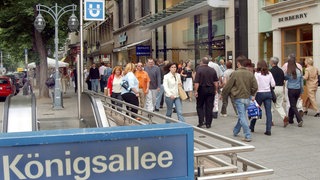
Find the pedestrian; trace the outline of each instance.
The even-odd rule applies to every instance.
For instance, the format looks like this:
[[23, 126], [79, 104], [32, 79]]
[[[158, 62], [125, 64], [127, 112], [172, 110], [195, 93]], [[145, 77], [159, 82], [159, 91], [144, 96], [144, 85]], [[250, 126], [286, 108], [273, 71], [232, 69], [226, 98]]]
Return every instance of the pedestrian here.
[[275, 103], [273, 103], [273, 109], [275, 109], [279, 114], [282, 120], [287, 122], [288, 120], [288, 116], [287, 118], [286, 113], [283, 107], [284, 90], [284, 73], [282, 69], [278, 67], [279, 59], [276, 57], [271, 57], [270, 60], [270, 64], [272, 68], [271, 67], [270, 71], [275, 81], [275, 85], [274, 92], [277, 98]]
[[314, 117], [319, 117], [320, 115], [318, 106], [316, 100], [316, 94], [318, 87], [318, 76], [319, 72], [317, 68], [313, 66], [313, 59], [311, 58], [306, 58], [305, 61], [306, 66], [305, 71], [305, 73], [303, 77], [306, 82], [306, 85], [307, 97], [303, 102], [304, 114], [307, 115], [308, 111], [309, 107], [310, 108], [316, 111], [316, 115], [315, 113]]
[[189, 59], [186, 63], [186, 64], [185, 68], [181, 71], [180, 75], [184, 77], [181, 79], [184, 79], [183, 84], [183, 88], [187, 94], [190, 102], [192, 102], [193, 83], [193, 70], [191, 66], [192, 66], [192, 64], [190, 60]]
[[167, 108], [166, 115], [167, 117], [171, 117], [173, 108], [173, 104], [175, 104], [176, 113], [177, 113], [178, 120], [183, 122], [185, 121], [183, 116], [182, 115], [182, 104], [181, 100], [179, 96], [179, 92], [178, 90], [179, 86], [182, 86], [180, 75], [181, 74], [177, 73], [177, 64], [175, 63], [170, 63], [164, 68], [169, 70], [169, 74], [168, 72], [164, 77], [163, 83], [165, 95], [165, 100]]
[[104, 90], [105, 85], [106, 87], [106, 82], [103, 76], [104, 76], [104, 73], [107, 67], [106, 67], [104, 62], [101, 62], [101, 64], [99, 68], [100, 82], [100, 90], [103, 94]]
[[[121, 88], [122, 76], [122, 67], [118, 66], [117, 66], [113, 69], [112, 73], [108, 79], [107, 90], [107, 96], [117, 99], [121, 101], [123, 100], [121, 94], [122, 86]], [[122, 107], [122, 103], [119, 103], [111, 100], [111, 103], [120, 107]]]
[[201, 65], [198, 68], [196, 72], [194, 83], [195, 83], [194, 87], [196, 100], [196, 108], [198, 116], [198, 127], [202, 127], [204, 124], [208, 128], [212, 127], [211, 126], [212, 120], [212, 114], [214, 97], [217, 92], [218, 88], [218, 79], [216, 71], [208, 66], [209, 61], [209, 57], [203, 57], [201, 61]]
[[258, 88], [257, 82], [255, 77], [253, 73], [247, 70], [245, 66], [247, 61], [247, 57], [241, 56], [236, 59], [238, 69], [232, 73], [229, 80], [223, 89], [222, 94], [224, 96], [230, 94], [234, 99], [238, 114], [238, 120], [233, 130], [233, 135], [237, 137], [242, 127], [244, 135], [244, 141], [249, 142], [252, 140], [251, 133], [249, 128], [246, 110], [250, 103], [250, 101], [255, 101], [255, 93], [257, 92]]
[[[134, 74], [135, 69], [135, 65], [132, 63], [128, 63], [125, 67], [123, 74], [124, 75], [122, 83], [122, 87], [121, 95], [124, 101], [135, 106], [139, 106], [139, 102], [138, 98], [139, 94], [139, 84], [138, 80]], [[132, 112], [131, 116], [132, 118], [136, 118], [137, 120], [141, 120], [141, 118], [134, 116], [137, 114], [138, 110], [139, 109], [133, 108], [131, 108], [127, 106], [126, 108]], [[124, 83], [125, 83], [129, 86], [125, 87], [123, 84]]]
[[99, 84], [100, 76], [98, 68], [97, 68], [95, 63], [93, 63], [89, 71], [89, 78], [91, 82], [91, 87], [93, 92], [94, 91], [98, 93], [98, 88]]
[[[296, 107], [297, 107], [299, 113], [302, 118], [304, 114], [303, 109], [303, 104], [302, 99], [303, 98], [299, 97], [297, 103]], [[285, 92], [286, 108], [288, 114], [290, 106], [289, 98], [288, 94], [287, 81], [285, 81]], [[287, 62], [283, 64], [282, 69], [284, 72], [284, 74], [287, 74], [287, 70], [288, 62]], [[302, 72], [303, 72], [303, 68], [301, 64], [296, 62], [296, 65], [298, 69]], [[296, 59], [295, 54], [290, 54], [287, 59], [290, 59], [292, 56], [295, 60]], [[284, 126], [286, 124], [288, 124], [288, 122], [284, 122]]]
[[294, 123], [293, 119], [295, 115], [296, 118], [298, 123], [298, 127], [302, 127], [303, 123], [302, 117], [298, 111], [297, 106], [297, 102], [304, 90], [303, 87], [303, 78], [302, 71], [298, 68], [296, 64], [296, 60], [294, 56], [289, 56], [287, 64], [287, 71], [285, 74], [285, 80], [287, 80], [287, 83], [288, 95], [290, 106], [288, 114], [288, 122], [284, 122], [285, 124], [285, 128], [288, 124], [288, 123], [292, 124]]
[[84, 77], [85, 81], [87, 84], [87, 88], [88, 90], [92, 90], [91, 86], [91, 82], [89, 76], [89, 72], [87, 68], [85, 68], [84, 71]]
[[73, 79], [74, 89], [75, 93], [77, 93], [78, 85], [77, 81], [78, 83], [77, 76], [77, 71], [76, 66], [73, 70]]
[[160, 69], [161, 77], [161, 83], [160, 90], [157, 95], [156, 100], [156, 102], [155, 111], [159, 111], [159, 108], [163, 108], [164, 100], [164, 94], [163, 79], [165, 74], [166, 74], [164, 70], [164, 68], [165, 64], [163, 59], [161, 58], [159, 58], [157, 62], [158, 65]]
[[60, 75], [61, 79], [61, 85], [62, 91], [65, 95], [66, 94], [68, 81], [69, 81], [69, 76], [67, 70], [67, 68], [65, 67], [63, 67], [62, 66]]
[[150, 79], [148, 75], [148, 73], [143, 70], [143, 64], [140, 62], [138, 62], [136, 66], [136, 68], [135, 75], [139, 82], [139, 105], [142, 109], [143, 108], [145, 107], [146, 95], [147, 95], [149, 91]]
[[220, 68], [218, 64], [217, 65], [216, 61], [212, 61], [211, 57], [210, 57], [208, 66], [214, 69], [215, 69], [218, 79], [218, 86], [217, 93], [215, 95], [213, 103], [214, 105], [213, 110], [212, 114], [213, 112], [213, 118], [216, 119], [218, 118], [218, 114], [219, 108], [218, 110], [219, 105], [219, 101], [220, 87], [221, 89], [224, 85], [223, 84], [223, 72]]
[[[271, 73], [269, 73], [268, 66], [266, 62], [267, 61], [261, 60], [257, 62], [257, 68], [254, 76], [255, 76], [258, 85], [258, 89], [256, 94], [255, 99], [261, 108], [262, 102], [265, 108], [266, 120], [266, 130], [264, 134], [270, 136], [271, 136], [272, 116], [271, 109], [272, 99], [271, 88], [275, 87], [275, 82], [273, 77]], [[251, 132], [254, 132], [255, 126], [257, 119], [255, 118], [251, 120], [250, 124], [250, 128]]]
[[[227, 111], [228, 101], [229, 97], [230, 97], [232, 105], [236, 115], [238, 115], [237, 112], [236, 107], [234, 101], [234, 100], [231, 96], [230, 94], [224, 96], [222, 95], [221, 94], [222, 98], [222, 103], [221, 112], [221, 116], [226, 117], [227, 115]], [[226, 65], [226, 69], [227, 68], [223, 74], [223, 84], [226, 84], [230, 78], [230, 75], [235, 71], [232, 68], [232, 61], [227, 61]]]
[[156, 99], [158, 92], [159, 94], [161, 83], [161, 74], [160, 69], [159, 67], [155, 65], [155, 62], [153, 58], [149, 58], [148, 61], [147, 66], [145, 66], [144, 70], [147, 72], [150, 79], [150, 84], [148, 93], [146, 97], [146, 102], [145, 106], [148, 111], [153, 112], [156, 104]]

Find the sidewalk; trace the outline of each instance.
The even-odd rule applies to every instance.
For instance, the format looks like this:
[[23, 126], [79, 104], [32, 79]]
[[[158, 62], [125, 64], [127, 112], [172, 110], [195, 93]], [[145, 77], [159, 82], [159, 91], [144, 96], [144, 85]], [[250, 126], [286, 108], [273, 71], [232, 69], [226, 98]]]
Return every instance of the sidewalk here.
[[[273, 120], [275, 124], [272, 128], [272, 136], [268, 136], [264, 135], [265, 129], [265, 112], [263, 108], [263, 115], [262, 119], [257, 121], [255, 131], [252, 135], [253, 142], [247, 143], [253, 145], [256, 149], [252, 152], [238, 154], [241, 156], [249, 159], [266, 167], [274, 170], [274, 174], [270, 176], [251, 178], [258, 179], [309, 180], [315, 180], [320, 179], [320, 129], [320, 117], [312, 117], [316, 112], [309, 111], [309, 115], [303, 116], [304, 122], [303, 128], [297, 127], [297, 123], [283, 128], [283, 122], [279, 115], [275, 112], [273, 115]], [[54, 129], [77, 128], [79, 122], [77, 118], [77, 95], [71, 87], [67, 93], [63, 95], [63, 100], [64, 110], [52, 110], [52, 99], [37, 99], [37, 104], [38, 118], [40, 122], [41, 129]], [[224, 117], [218, 116], [218, 119], [213, 119], [212, 127], [208, 130], [240, 141], [242, 137], [242, 131], [239, 137], [232, 137], [232, 130], [236, 123], [237, 119], [231, 105], [228, 105], [228, 116]], [[183, 101], [183, 114], [187, 123], [196, 126], [198, 122], [196, 111], [195, 102]], [[166, 108], [162, 108], [159, 113], [166, 114]], [[172, 117], [177, 119], [176, 113], [172, 113]]]

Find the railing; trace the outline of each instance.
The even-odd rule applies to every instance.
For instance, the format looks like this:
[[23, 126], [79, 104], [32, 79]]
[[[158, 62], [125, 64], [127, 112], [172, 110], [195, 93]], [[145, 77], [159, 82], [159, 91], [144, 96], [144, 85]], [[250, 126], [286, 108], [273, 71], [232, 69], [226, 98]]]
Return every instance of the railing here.
[[[195, 166], [195, 178], [199, 180], [220, 179], [233, 179], [263, 176], [273, 174], [273, 170], [256, 163], [240, 156], [238, 156], [239, 153], [253, 151], [255, 147], [218, 134], [207, 130], [196, 127], [194, 127], [194, 137], [200, 137], [198, 138], [194, 138], [194, 143], [195, 151], [194, 149]], [[153, 124], [170, 122], [171, 123], [175, 123], [180, 122], [176, 120], [158, 113], [150, 112], [145, 109], [131, 105], [125, 102], [96, 93], [89, 91], [92, 95], [99, 97], [104, 104], [107, 116], [107, 120], [113, 121], [114, 123], [122, 126], [139, 125]], [[138, 109], [140, 113], [134, 114], [129, 110], [126, 107]], [[122, 104], [122, 108], [111, 103], [111, 100], [118, 103]], [[131, 117], [131, 114], [142, 119], [140, 121]], [[237, 164], [242, 163], [242, 168]], [[218, 146], [213, 146], [212, 144], [216, 144]]]

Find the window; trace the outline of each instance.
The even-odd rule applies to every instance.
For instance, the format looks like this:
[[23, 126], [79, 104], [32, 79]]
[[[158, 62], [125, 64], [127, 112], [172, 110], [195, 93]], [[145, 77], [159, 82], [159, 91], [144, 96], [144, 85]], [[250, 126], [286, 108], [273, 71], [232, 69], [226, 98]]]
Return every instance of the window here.
[[312, 29], [312, 25], [304, 25], [306, 26], [302, 26], [284, 29], [282, 32], [282, 38], [283, 36], [282, 43], [282, 49], [283, 59], [285, 63], [285, 61], [289, 54], [295, 54], [298, 62], [304, 58], [313, 56], [313, 50]]
[[129, 3], [129, 23], [131, 23], [131, 22], [135, 21], [135, 1], [134, 0], [130, 0]]
[[142, 0], [141, 3], [142, 8], [141, 6], [142, 14], [141, 12], [142, 16], [143, 17], [150, 14], [150, 1], [148, 0]]
[[118, 15], [119, 19], [118, 17], [119, 21], [119, 28], [123, 27], [124, 26], [123, 15], [123, 0], [118, 0], [119, 14]]

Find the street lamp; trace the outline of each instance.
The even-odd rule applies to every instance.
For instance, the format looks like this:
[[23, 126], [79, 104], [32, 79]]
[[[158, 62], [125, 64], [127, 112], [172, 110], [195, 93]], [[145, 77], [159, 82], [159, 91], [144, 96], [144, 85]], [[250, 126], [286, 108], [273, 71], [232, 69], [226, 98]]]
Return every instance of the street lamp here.
[[40, 4], [36, 5], [36, 8], [39, 13], [34, 22], [34, 25], [36, 29], [40, 32], [45, 28], [46, 23], [40, 12], [45, 12], [49, 14], [54, 20], [55, 24], [55, 41], [54, 39], [55, 45], [55, 82], [54, 97], [54, 101], [53, 108], [56, 109], [63, 109], [62, 100], [62, 96], [60, 88], [59, 68], [58, 61], [58, 45], [59, 41], [58, 36], [58, 22], [62, 15], [68, 12], [73, 12], [69, 19], [68, 24], [70, 30], [73, 31], [77, 29], [79, 25], [79, 22], [77, 18], [74, 14], [74, 10], [75, 11], [77, 6], [73, 4], [62, 7], [58, 6], [56, 2], [55, 6], [51, 7], [51, 8], [47, 6], [43, 5]]

